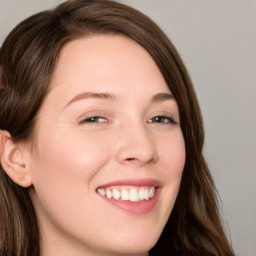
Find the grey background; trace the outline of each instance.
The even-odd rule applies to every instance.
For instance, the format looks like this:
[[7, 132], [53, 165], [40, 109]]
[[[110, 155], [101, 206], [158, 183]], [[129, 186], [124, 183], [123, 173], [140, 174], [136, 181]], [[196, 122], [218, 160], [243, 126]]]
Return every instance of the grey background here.
[[[256, 0], [124, 0], [120, 1], [133, 6], [145, 13], [158, 23], [168, 35], [179, 50], [192, 78], [200, 103], [205, 124], [206, 138], [204, 150], [206, 159], [212, 172], [221, 200], [221, 211], [227, 232], [232, 240], [233, 246], [238, 256], [256, 256], [256, 250], [256, 118]], [[42, 1], [36, 0], [0, 0], [0, 43], [1, 45], [6, 35], [19, 21], [36, 12], [54, 6], [63, 1], [59, 0], [46, 0]]]

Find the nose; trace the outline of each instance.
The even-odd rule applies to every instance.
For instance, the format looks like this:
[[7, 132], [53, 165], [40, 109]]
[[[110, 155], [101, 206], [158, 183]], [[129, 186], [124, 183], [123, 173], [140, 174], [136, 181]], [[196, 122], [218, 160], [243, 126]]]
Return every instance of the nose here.
[[144, 165], [148, 163], [152, 163], [157, 162], [159, 158], [157, 149], [156, 144], [153, 139], [149, 132], [143, 124], [136, 125], [134, 124], [131, 128], [131, 125], [121, 128], [117, 137], [117, 144], [116, 159], [119, 163], [127, 165], [135, 165], [139, 166]]

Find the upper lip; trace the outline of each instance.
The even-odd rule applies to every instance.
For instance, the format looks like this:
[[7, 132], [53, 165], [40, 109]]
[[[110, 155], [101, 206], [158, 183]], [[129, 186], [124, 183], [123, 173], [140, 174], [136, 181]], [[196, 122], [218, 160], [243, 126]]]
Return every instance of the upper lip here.
[[104, 188], [112, 186], [144, 186], [155, 187], [157, 188], [162, 187], [162, 183], [159, 181], [155, 179], [149, 178], [145, 178], [143, 179], [128, 179], [118, 180], [110, 182], [104, 184], [99, 186], [98, 188]]

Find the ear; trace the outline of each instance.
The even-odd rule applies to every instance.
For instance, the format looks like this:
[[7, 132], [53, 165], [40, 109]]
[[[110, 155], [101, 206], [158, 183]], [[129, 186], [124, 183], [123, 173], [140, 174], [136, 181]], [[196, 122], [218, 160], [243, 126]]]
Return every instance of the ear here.
[[1, 131], [0, 136], [0, 154], [1, 164], [4, 170], [9, 177], [17, 184], [23, 187], [30, 187], [32, 184], [31, 171], [29, 170], [28, 159], [28, 152], [27, 145], [21, 143], [17, 143], [13, 141], [9, 132], [5, 131]]

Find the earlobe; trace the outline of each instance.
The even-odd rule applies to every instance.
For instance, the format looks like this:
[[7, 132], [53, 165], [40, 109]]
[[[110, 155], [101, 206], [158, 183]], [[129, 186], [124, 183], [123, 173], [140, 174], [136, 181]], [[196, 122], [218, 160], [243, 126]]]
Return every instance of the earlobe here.
[[30, 187], [32, 184], [30, 171], [26, 162], [26, 153], [23, 151], [25, 150], [21, 145], [20, 143], [15, 143], [12, 139], [10, 133], [6, 131], [1, 131], [0, 138], [0, 147], [1, 164], [4, 170], [9, 177], [17, 184], [23, 187]]

